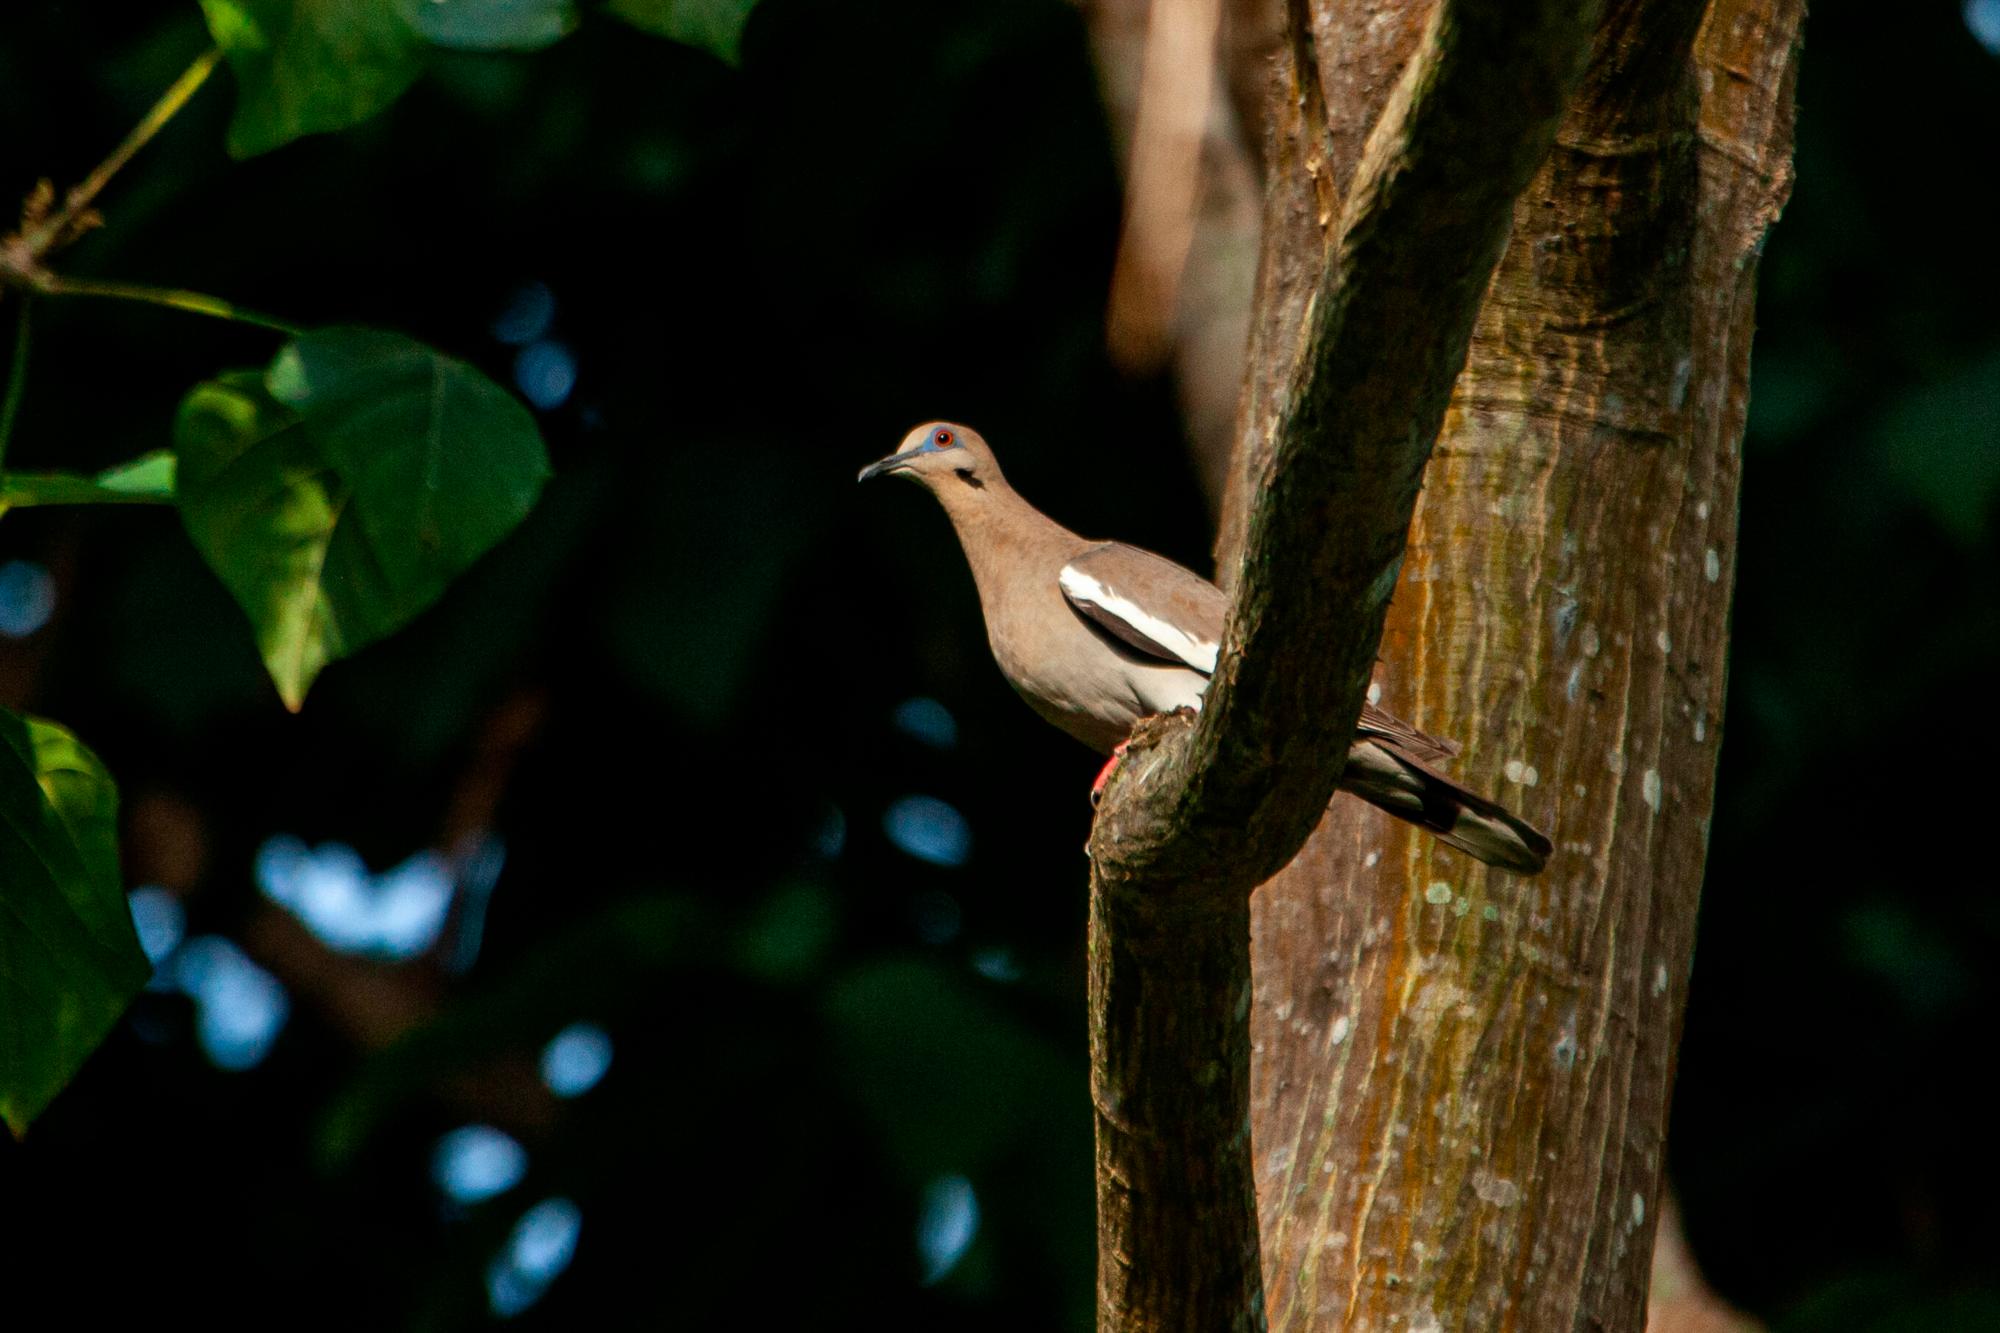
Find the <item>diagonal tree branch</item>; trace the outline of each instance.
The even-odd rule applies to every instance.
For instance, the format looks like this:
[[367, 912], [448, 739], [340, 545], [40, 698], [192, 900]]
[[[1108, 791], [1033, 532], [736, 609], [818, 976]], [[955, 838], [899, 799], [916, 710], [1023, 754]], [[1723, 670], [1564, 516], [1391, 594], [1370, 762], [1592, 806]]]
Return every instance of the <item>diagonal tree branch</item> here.
[[[1283, 866], [1316, 824], [1334, 790], [1340, 756], [1358, 715], [1422, 476], [1494, 264], [1507, 237], [1515, 198], [1547, 154], [1590, 47], [1598, 6], [1545, 3], [1516, 6], [1449, 0], [1436, 8], [1367, 146], [1306, 316], [1284, 393], [1258, 428], [1268, 437], [1222, 658], [1200, 719], [1125, 772], [1148, 775], [1142, 800], [1120, 799], [1137, 784], [1116, 783], [1091, 841], [1099, 872], [1114, 880], [1253, 886]], [[1294, 669], [1300, 659], [1324, 665], [1309, 673]]]
[[[1442, 0], [1395, 86], [1337, 220], [1328, 189], [1319, 225], [1338, 222], [1273, 409], [1251, 423], [1266, 441], [1223, 657], [1199, 720], [1168, 719], [1143, 727], [1092, 831], [1091, 1033], [1098, 1150], [1100, 1330], [1257, 1330], [1264, 1320], [1249, 1131], [1249, 899], [1252, 888], [1291, 859], [1326, 809], [1359, 709], [1423, 472], [1491, 272], [1507, 236], [1514, 199], [1546, 156], [1590, 46], [1597, 6]], [[1290, 7], [1294, 49], [1311, 50], [1303, 4]], [[1299, 162], [1326, 186], [1324, 157]], [[1306, 61], [1304, 86], [1317, 96], [1319, 81]]]

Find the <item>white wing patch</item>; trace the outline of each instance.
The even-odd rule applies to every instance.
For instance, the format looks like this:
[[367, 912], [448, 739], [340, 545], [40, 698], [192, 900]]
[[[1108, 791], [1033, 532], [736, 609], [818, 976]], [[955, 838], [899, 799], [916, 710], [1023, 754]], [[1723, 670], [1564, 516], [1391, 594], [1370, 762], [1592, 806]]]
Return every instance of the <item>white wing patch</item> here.
[[1095, 578], [1072, 565], [1065, 565], [1058, 576], [1061, 589], [1072, 602], [1092, 608], [1125, 624], [1137, 635], [1196, 670], [1212, 675], [1216, 667], [1219, 647], [1149, 613], [1128, 598], [1119, 595]]

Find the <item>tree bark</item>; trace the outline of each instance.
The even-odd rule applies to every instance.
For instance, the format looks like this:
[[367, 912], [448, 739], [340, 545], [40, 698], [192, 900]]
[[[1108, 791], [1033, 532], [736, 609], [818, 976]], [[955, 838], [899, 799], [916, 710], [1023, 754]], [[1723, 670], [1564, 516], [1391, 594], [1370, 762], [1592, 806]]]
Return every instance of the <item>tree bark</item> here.
[[[1091, 1029], [1099, 1179], [1099, 1324], [1104, 1330], [1255, 1329], [1263, 1320], [1249, 1137], [1247, 898], [1256, 884], [1288, 862], [1325, 812], [1354, 727], [1425, 465], [1518, 195], [1548, 152], [1588, 50], [1596, 9], [1545, 1], [1505, 6], [1486, 0], [1447, 0], [1428, 16], [1363, 151], [1344, 207], [1323, 206], [1314, 226], [1328, 228], [1305, 266], [1316, 274], [1260, 431], [1234, 600], [1217, 668], [1198, 719], [1164, 718], [1138, 731], [1091, 835]], [[1294, 53], [1308, 46], [1303, 4], [1293, 5]]]
[[[1640, 1329], [1661, 1192], [1661, 1151], [1713, 789], [1757, 253], [1789, 187], [1792, 93], [1802, 0], [1615, 0], [1551, 156], [1513, 209], [1513, 227], [1434, 452], [1382, 642], [1381, 703], [1426, 730], [1467, 743], [1460, 779], [1511, 801], [1559, 844], [1547, 874], [1529, 881], [1488, 872], [1354, 802], [1338, 802], [1302, 854], [1253, 898], [1252, 1109], [1269, 1325], [1275, 1329]], [[1368, 178], [1359, 164], [1406, 59], [1427, 39], [1425, 6], [1367, 1], [1312, 9], [1310, 40], [1285, 47], [1281, 76], [1296, 93], [1273, 104], [1263, 262], [1236, 465], [1218, 550], [1225, 573], [1254, 538], [1272, 464], [1268, 421], [1287, 395], [1290, 355], [1314, 298], [1320, 225]], [[1295, 674], [1353, 669], [1344, 657], [1288, 660]]]

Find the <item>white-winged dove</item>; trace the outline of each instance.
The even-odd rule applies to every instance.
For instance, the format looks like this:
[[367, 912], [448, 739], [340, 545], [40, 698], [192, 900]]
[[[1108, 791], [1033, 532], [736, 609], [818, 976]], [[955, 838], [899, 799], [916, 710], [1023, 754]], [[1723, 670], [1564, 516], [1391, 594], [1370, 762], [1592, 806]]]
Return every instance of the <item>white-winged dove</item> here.
[[[860, 471], [859, 480], [894, 474], [920, 483], [936, 497], [954, 525], [974, 576], [994, 656], [1007, 680], [1038, 714], [1101, 753], [1116, 755], [1139, 718], [1184, 707], [1198, 710], [1216, 662], [1229, 600], [1221, 590], [1183, 566], [1127, 544], [1082, 539], [1039, 512], [1010, 488], [983, 437], [961, 425], [936, 421], [910, 431], [896, 452]], [[1541, 871], [1551, 851], [1550, 840], [1500, 806], [1454, 783], [1431, 767], [1457, 753], [1456, 745], [1426, 735], [1370, 704], [1364, 707], [1339, 787], [1486, 863], [1525, 875]]]

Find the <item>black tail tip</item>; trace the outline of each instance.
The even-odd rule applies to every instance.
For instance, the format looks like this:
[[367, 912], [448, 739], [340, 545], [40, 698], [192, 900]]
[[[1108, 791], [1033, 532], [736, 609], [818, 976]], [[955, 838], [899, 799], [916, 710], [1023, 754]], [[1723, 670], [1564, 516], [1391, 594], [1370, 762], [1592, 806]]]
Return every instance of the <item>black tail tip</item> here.
[[1436, 831], [1440, 840], [1493, 867], [1526, 876], [1536, 875], [1543, 871], [1553, 852], [1553, 845], [1547, 836], [1506, 812], [1461, 809], [1451, 829]]

